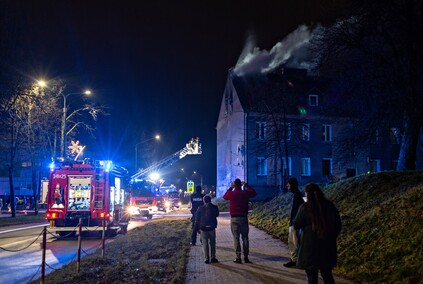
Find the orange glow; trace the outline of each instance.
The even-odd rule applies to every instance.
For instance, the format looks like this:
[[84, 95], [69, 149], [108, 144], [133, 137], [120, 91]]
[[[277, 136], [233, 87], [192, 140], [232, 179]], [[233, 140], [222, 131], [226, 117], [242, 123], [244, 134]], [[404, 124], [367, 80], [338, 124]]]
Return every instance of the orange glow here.
[[104, 212], [101, 212], [100, 215], [101, 218], [104, 218]]
[[57, 213], [52, 213], [52, 217], [53, 219], [57, 218]]

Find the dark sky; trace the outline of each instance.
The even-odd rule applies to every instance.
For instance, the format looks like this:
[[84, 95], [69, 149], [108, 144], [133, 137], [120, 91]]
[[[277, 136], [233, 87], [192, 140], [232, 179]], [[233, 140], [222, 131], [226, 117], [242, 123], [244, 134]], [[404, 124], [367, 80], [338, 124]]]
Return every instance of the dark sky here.
[[205, 184], [216, 184], [216, 132], [215, 128], [228, 70], [235, 66], [249, 35], [254, 34], [257, 47], [268, 50], [301, 24], [330, 19], [335, 1], [307, 1], [303, 0], [283, 1], [250, 1], [173, 1], [148, 0], [128, 1], [87, 0], [79, 1], [42, 0], [10, 1], [0, 0], [0, 50], [1, 84], [16, 75], [32, 78], [61, 78], [67, 82], [67, 92], [74, 92], [86, 87], [91, 88], [95, 94], [92, 100], [109, 107], [109, 116], [99, 119], [96, 140], [80, 137], [81, 142], [103, 157], [119, 161], [131, 169], [134, 163], [134, 144], [159, 132], [162, 137], [160, 153], [161, 157], [171, 154], [179, 150], [193, 137], [199, 137], [202, 143], [203, 155], [184, 158], [166, 171], [177, 176], [182, 166], [188, 172], [195, 170], [201, 174]]

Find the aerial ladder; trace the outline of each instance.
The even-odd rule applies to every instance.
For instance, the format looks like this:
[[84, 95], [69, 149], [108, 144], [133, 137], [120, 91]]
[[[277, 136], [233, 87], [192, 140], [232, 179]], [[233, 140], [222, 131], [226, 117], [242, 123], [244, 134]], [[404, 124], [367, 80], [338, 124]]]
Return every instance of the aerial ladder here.
[[132, 175], [132, 180], [139, 179], [144, 179], [150, 174], [154, 172], [160, 171], [162, 169], [172, 165], [176, 162], [188, 155], [195, 155], [202, 154], [201, 145], [198, 136], [196, 139], [192, 138], [186, 145], [185, 147], [171, 155], [144, 169], [140, 169], [136, 174]]

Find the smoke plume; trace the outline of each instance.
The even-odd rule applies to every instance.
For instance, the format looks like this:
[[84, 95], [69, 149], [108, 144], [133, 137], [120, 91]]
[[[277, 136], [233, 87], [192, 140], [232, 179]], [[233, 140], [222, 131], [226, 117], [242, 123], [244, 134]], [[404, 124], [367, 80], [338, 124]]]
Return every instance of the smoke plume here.
[[256, 46], [253, 35], [249, 37], [234, 69], [235, 74], [239, 76], [255, 73], [266, 73], [283, 64], [293, 67], [306, 68], [310, 63], [309, 57], [310, 55], [307, 46], [312, 36], [313, 31], [303, 24], [287, 36], [281, 41], [276, 44], [270, 51], [262, 50]]

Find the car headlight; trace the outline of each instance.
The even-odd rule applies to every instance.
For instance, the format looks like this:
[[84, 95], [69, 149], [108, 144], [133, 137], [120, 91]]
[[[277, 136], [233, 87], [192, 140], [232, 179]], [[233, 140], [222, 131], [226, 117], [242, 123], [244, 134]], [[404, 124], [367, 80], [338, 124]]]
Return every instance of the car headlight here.
[[170, 207], [170, 205], [171, 205], [169, 201], [166, 201], [165, 204], [166, 207]]
[[178, 202], [178, 206], [181, 206], [183, 204], [180, 202]]
[[132, 206], [129, 208], [129, 212], [132, 214], [138, 214], [139, 212], [139, 211], [138, 207], [134, 206]]

